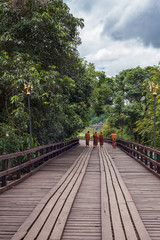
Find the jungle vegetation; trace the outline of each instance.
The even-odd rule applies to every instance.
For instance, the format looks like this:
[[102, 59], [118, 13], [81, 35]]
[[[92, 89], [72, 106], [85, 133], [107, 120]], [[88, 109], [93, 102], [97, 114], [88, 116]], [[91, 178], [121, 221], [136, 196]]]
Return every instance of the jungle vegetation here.
[[[105, 122], [103, 131], [105, 136], [109, 137], [111, 132], [116, 129], [119, 137], [121, 137], [122, 124], [123, 126], [122, 138], [129, 139], [151, 145], [153, 144], [153, 98], [149, 88], [150, 81], [157, 85], [160, 80], [160, 66], [151, 66], [143, 69], [140, 67], [124, 70], [114, 77], [107, 77], [104, 72], [97, 72], [93, 63], [89, 63], [80, 57], [77, 48], [81, 41], [78, 28], [84, 28], [84, 23], [83, 19], [75, 18], [71, 13], [67, 5], [61, 0], [1, 0], [0, 5], [0, 155], [4, 152], [9, 153], [19, 150], [26, 150], [29, 146], [29, 119], [27, 97], [24, 84], [28, 86], [32, 81], [33, 87], [30, 96], [32, 125], [33, 147], [68, 139], [74, 137], [88, 125], [100, 121]], [[160, 102], [158, 94], [157, 99], [157, 139], [159, 140], [159, 130]], [[122, 120], [120, 113], [124, 114]]]
[[126, 140], [136, 141], [149, 146], [154, 146], [154, 101], [153, 92], [155, 87], [158, 87], [157, 91], [156, 102], [156, 125], [157, 147], [160, 147], [160, 91], [158, 85], [160, 86], [160, 65], [156, 66], [149, 66], [145, 68], [138, 67], [131, 69], [124, 70], [122, 71], [114, 77], [110, 78], [106, 77], [104, 73], [102, 74], [101, 78], [93, 92], [97, 97], [93, 104], [91, 124], [95, 124], [96, 122], [103, 121], [104, 123], [103, 132], [106, 137], [110, 137], [110, 135], [114, 129], [117, 133], [118, 138], [122, 138]]
[[11, 1], [1, 1], [0, 6], [0, 147], [0, 152], [12, 152], [18, 149], [22, 150], [29, 147], [29, 137], [28, 124], [29, 120], [26, 90], [24, 90], [24, 84], [29, 85], [32, 81], [33, 89], [30, 94], [33, 144], [33, 146], [59, 141], [76, 136], [77, 132], [84, 128], [88, 121], [90, 101], [90, 97], [94, 83], [95, 78], [94, 74], [95, 70], [94, 66], [81, 59], [77, 50], [77, 46], [81, 43], [78, 28], [83, 28], [84, 24], [82, 19], [75, 18], [70, 12], [68, 6], [61, 0], [38, 1], [34, 0], [13, 0]]

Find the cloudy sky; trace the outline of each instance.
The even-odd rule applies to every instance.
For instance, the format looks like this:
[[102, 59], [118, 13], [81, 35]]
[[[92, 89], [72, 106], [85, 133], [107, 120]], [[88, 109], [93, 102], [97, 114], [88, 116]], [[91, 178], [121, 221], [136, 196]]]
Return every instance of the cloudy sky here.
[[76, 17], [83, 18], [85, 26], [80, 32], [82, 43], [78, 49], [81, 57], [86, 59], [87, 61], [95, 64], [96, 70], [101, 70], [105, 71], [107, 76], [114, 76], [124, 69], [133, 68], [139, 66], [143, 67], [157, 65], [160, 60], [160, 0], [84, 0], [64, 0], [70, 9], [70, 12]]

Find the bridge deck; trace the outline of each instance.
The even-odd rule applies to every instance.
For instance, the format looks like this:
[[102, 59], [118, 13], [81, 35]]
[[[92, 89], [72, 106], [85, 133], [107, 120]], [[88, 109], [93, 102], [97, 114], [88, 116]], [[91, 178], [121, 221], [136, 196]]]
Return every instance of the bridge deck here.
[[107, 239], [112, 240], [136, 240], [140, 239], [147, 240], [151, 239], [156, 240], [160, 239], [160, 205], [158, 204], [160, 193], [159, 179], [142, 166], [119, 149], [113, 149], [107, 143], [103, 149], [86, 149], [83, 143], [64, 155], [52, 160], [40, 171], [12, 189], [0, 195], [0, 240], [11, 239], [16, 240], [23, 239], [56, 240], [60, 239], [89, 240]]
[[118, 170], [120, 173], [135, 203], [141, 218], [152, 240], [160, 240], [160, 179], [155, 176], [145, 168], [132, 158], [127, 155], [118, 148], [113, 151], [111, 145], [107, 144], [107, 148], [108, 152], [114, 161]]

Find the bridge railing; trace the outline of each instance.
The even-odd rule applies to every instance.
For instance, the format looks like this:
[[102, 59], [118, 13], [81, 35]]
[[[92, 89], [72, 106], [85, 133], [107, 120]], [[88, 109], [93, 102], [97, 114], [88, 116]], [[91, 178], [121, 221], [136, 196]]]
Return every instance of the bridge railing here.
[[[160, 176], [160, 151], [151, 147], [148, 147], [141, 144], [129, 141], [126, 141], [121, 139], [117, 139], [117, 146], [119, 147], [125, 152], [129, 155], [134, 158], [150, 170], [155, 174], [159, 176]], [[112, 143], [112, 140], [107, 138], [106, 137], [105, 142]]]
[[56, 143], [38, 147], [24, 151], [21, 152], [19, 151], [13, 154], [4, 154], [0, 156], [0, 167], [1, 165], [0, 174], [0, 193], [10, 188], [31, 175], [37, 171], [43, 166], [45, 165], [48, 160], [62, 153], [63, 152], [68, 150], [79, 143], [79, 139], [77, 137], [76, 139], [72, 139], [67, 141]]

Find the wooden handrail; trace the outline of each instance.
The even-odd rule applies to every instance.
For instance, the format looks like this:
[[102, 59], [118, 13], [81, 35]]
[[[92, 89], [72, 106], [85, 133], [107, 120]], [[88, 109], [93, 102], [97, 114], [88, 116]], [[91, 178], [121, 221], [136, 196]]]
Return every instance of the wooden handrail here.
[[32, 153], [36, 151], [41, 151], [39, 150], [45, 149], [56, 146], [59, 146], [64, 143], [66, 144], [71, 141], [76, 139], [71, 139], [73, 140], [63, 141], [65, 142], [60, 142], [52, 144], [40, 146], [32, 149], [30, 149], [23, 151], [19, 151], [15, 153], [10, 154], [0, 155], [0, 161], [5, 159], [8, 158], [13, 158], [18, 156], [22, 156], [27, 154]]
[[62, 153], [63, 152], [68, 150], [79, 143], [79, 139], [77, 137], [76, 139], [72, 139], [67, 141], [46, 145], [20, 152], [19, 150], [18, 152], [11, 154], [3, 154], [0, 158], [1, 167], [0, 176], [0, 193], [10, 188], [16, 184], [29, 176], [35, 172], [40, 168], [46, 164], [48, 160]]
[[[160, 177], [160, 151], [157, 149], [151, 147], [145, 146], [141, 144], [134, 142], [123, 140], [121, 139], [117, 139], [117, 146], [122, 150], [132, 157], [138, 161], [146, 167], [155, 174], [155, 175]], [[104, 141], [110, 143], [112, 143], [112, 140], [109, 138], [105, 138]]]

